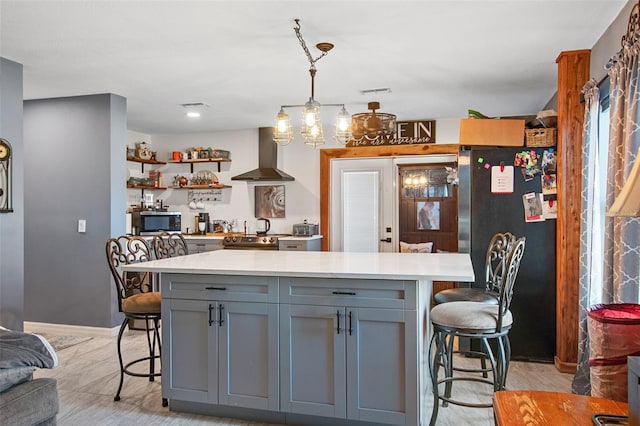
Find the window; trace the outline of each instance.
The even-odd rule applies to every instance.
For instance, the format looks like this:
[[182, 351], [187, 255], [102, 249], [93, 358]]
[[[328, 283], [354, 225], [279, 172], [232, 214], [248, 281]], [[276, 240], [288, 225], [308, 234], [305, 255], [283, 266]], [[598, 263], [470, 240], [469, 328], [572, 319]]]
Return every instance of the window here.
[[607, 172], [610, 110], [609, 105], [609, 81], [608, 77], [600, 84], [600, 109], [598, 117], [598, 125], [597, 148], [593, 151], [596, 155], [594, 175], [594, 198], [593, 213], [591, 273], [590, 304], [602, 303], [604, 252], [604, 231], [606, 204], [606, 192]]

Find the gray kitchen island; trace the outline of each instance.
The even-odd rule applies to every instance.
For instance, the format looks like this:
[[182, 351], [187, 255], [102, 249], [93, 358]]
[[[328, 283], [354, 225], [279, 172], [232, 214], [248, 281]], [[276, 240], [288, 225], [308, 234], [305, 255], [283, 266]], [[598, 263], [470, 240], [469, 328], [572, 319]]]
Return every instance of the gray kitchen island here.
[[170, 410], [183, 411], [285, 424], [352, 425], [377, 423], [401, 425], [426, 425], [431, 412], [432, 398], [428, 367], [428, 347], [430, 332], [429, 311], [433, 281], [475, 281], [469, 254], [456, 253], [415, 254], [220, 250], [126, 266], [127, 271], [151, 271], [159, 274], [162, 297], [162, 397], [170, 399]]

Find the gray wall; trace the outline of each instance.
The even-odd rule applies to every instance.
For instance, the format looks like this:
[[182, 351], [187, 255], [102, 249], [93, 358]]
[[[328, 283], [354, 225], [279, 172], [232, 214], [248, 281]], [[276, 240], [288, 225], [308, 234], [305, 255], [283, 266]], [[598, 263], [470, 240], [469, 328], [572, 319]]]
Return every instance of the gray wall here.
[[[117, 311], [117, 302], [105, 255], [105, 242], [112, 235], [124, 233], [124, 214], [126, 207], [126, 165], [124, 160], [126, 147], [126, 102], [123, 97], [109, 94], [24, 101], [25, 186], [25, 306], [24, 313], [26, 321], [98, 327], [114, 327], [122, 320]], [[77, 233], [79, 219], [86, 219], [86, 233]]]
[[592, 48], [591, 52], [590, 71], [591, 77], [599, 81], [608, 74], [604, 67], [613, 55], [621, 49], [621, 42], [622, 36], [626, 34], [630, 13], [636, 0], [629, 0], [620, 13]]
[[22, 121], [23, 109], [23, 65], [0, 57], [0, 137], [8, 140], [12, 147], [12, 189], [13, 193], [12, 202], [14, 213], [0, 213], [0, 325], [15, 330], [23, 331], [23, 297], [24, 275], [24, 154]]

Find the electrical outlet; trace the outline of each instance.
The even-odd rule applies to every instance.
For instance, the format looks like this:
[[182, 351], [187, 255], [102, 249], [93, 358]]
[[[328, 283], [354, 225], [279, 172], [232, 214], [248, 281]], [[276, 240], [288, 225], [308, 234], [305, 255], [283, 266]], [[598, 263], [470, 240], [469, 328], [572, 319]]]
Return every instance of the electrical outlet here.
[[85, 233], [86, 231], [86, 220], [82, 219], [78, 220], [78, 232], [81, 233]]

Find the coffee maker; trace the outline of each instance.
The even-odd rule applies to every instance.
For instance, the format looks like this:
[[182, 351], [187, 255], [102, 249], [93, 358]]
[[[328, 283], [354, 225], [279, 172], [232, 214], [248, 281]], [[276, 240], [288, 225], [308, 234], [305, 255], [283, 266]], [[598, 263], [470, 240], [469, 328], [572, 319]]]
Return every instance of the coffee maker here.
[[209, 224], [209, 213], [203, 212], [198, 214], [197, 219], [198, 225], [197, 229], [200, 234], [204, 235], [208, 232]]

